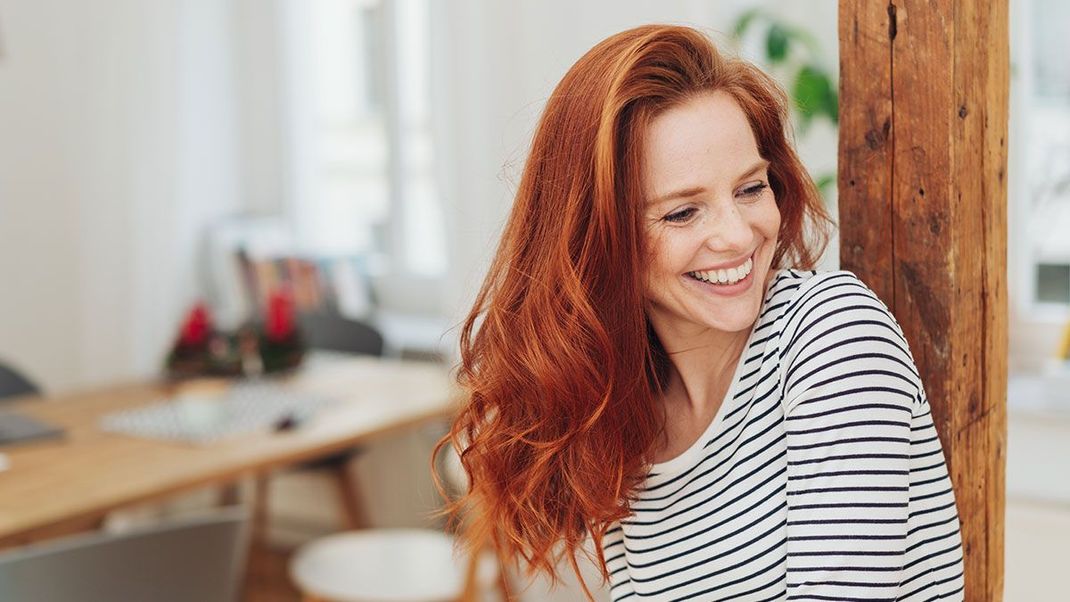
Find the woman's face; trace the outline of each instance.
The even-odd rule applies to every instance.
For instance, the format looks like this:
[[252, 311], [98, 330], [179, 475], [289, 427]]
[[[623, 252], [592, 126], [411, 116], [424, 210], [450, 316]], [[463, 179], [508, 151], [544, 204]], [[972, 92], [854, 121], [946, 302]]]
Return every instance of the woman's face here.
[[768, 179], [767, 162], [762, 159], [746, 116], [733, 97], [721, 91], [700, 95], [655, 117], [645, 140], [643, 176], [646, 200], [644, 215], [650, 257], [646, 276], [647, 312], [659, 336], [692, 337], [707, 331], [737, 332], [749, 329], [758, 317], [775, 247], [781, 217]]

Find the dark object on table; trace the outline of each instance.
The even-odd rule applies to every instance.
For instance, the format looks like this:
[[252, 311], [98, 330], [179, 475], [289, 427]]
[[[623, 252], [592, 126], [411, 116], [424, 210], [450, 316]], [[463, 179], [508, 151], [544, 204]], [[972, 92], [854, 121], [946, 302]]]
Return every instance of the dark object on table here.
[[166, 368], [169, 375], [173, 377], [236, 376], [242, 374], [242, 364], [235, 336], [216, 331], [209, 307], [204, 302], [198, 302], [189, 311], [181, 324], [178, 336], [166, 360]]
[[285, 415], [275, 422], [273, 426], [276, 432], [285, 432], [294, 430], [301, 426], [304, 421], [300, 416], [293, 412], [290, 412]]
[[263, 372], [270, 373], [292, 369], [300, 365], [305, 353], [305, 345], [301, 334], [297, 327], [293, 297], [284, 289], [272, 291], [268, 299], [258, 343]]
[[60, 438], [64, 435], [64, 430], [33, 418], [12, 412], [0, 412], [0, 445], [6, 445]]
[[268, 296], [262, 318], [249, 321], [233, 332], [223, 332], [216, 329], [209, 310], [205, 304], [199, 303], [192, 308], [184, 320], [176, 341], [167, 357], [166, 368], [169, 375], [176, 378], [214, 376], [256, 376], [290, 370], [299, 366], [303, 360], [306, 349], [303, 338], [297, 326], [296, 313], [291, 295], [284, 289], [279, 289]]
[[[26, 416], [9, 412], [0, 412], [0, 445], [6, 445], [61, 437], [65, 434], [62, 429]], [[0, 404], [11, 398], [40, 394], [39, 388], [16, 370], [0, 363]]]
[[16, 370], [0, 363], [0, 401], [6, 398], [40, 394], [40, 390], [37, 386]]

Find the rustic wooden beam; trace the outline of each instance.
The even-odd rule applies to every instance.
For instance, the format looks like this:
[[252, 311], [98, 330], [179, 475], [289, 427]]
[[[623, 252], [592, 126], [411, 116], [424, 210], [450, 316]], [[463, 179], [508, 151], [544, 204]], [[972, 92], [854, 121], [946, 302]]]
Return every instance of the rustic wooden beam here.
[[842, 267], [858, 274], [886, 301], [905, 331], [924, 381], [955, 488], [964, 542], [967, 600], [1002, 600], [1007, 368], [1006, 186], [1009, 52], [1007, 0], [894, 0], [882, 2], [839, 1], [840, 75], [839, 193]]

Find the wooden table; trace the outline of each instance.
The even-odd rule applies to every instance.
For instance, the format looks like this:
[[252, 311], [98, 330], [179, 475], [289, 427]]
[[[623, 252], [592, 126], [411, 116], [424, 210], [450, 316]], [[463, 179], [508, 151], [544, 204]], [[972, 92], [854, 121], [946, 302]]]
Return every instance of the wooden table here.
[[213, 444], [199, 445], [138, 438], [101, 431], [98, 426], [99, 418], [117, 410], [140, 406], [173, 395], [181, 384], [143, 383], [41, 399], [24, 399], [4, 407], [65, 428], [66, 439], [0, 448], [9, 457], [11, 467], [0, 474], [0, 548], [40, 539], [97, 521], [112, 510], [202, 486], [234, 482], [240, 478], [335, 453], [377, 436], [451, 413], [457, 392], [445, 368], [433, 364], [341, 356], [314, 356], [286, 384], [297, 389], [335, 397], [342, 401], [325, 409], [293, 431], [244, 433]]

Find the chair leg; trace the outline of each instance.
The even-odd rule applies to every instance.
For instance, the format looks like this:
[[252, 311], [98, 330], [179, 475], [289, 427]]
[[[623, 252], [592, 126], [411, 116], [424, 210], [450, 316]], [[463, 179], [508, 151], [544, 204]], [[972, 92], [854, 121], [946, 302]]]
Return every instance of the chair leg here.
[[[252, 495], [250, 499], [244, 501], [248, 504], [250, 516], [249, 523], [249, 535], [247, 543], [246, 565], [244, 571], [239, 599], [247, 602], [251, 602], [254, 581], [260, 578], [254, 568], [269, 557], [268, 537], [269, 517], [269, 493], [270, 474], [252, 476]], [[224, 490], [224, 498], [239, 499], [245, 497], [240, 494], [241, 487], [237, 483], [228, 490]]]
[[347, 463], [340, 463], [331, 469], [334, 483], [338, 491], [338, 495], [343, 513], [347, 529], [365, 529], [371, 525], [364, 505], [359, 482], [351, 472]]
[[269, 495], [270, 475], [256, 475], [253, 480], [254, 489], [252, 498], [251, 521], [251, 544], [266, 549], [268, 544], [269, 516], [270, 512], [269, 503]]
[[218, 491], [218, 503], [222, 506], [230, 506], [239, 504], [242, 500], [241, 491], [241, 483], [236, 481], [221, 486]]

